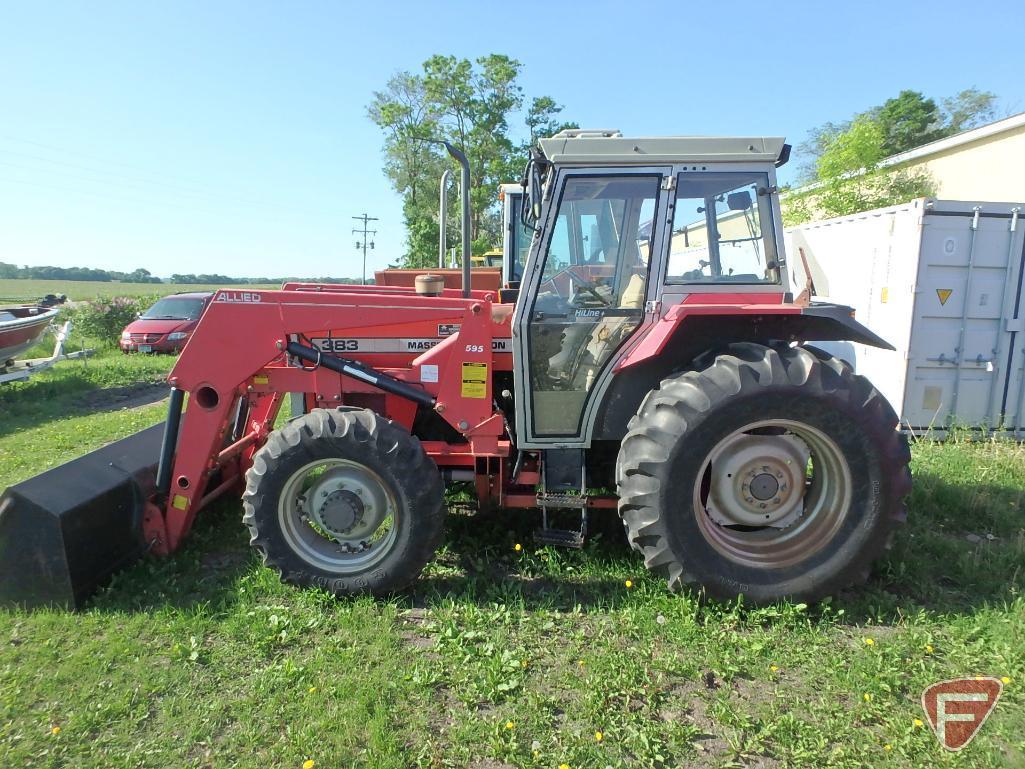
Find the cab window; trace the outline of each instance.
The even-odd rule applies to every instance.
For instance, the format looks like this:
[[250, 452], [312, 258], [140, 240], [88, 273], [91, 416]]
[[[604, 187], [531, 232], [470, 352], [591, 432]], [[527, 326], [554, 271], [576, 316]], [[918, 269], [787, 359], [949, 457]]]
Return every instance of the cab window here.
[[760, 172], [687, 172], [679, 174], [667, 276], [668, 283], [736, 283], [745, 284], [778, 283], [778, 277], [770, 198], [765, 192], [768, 187], [768, 175]]

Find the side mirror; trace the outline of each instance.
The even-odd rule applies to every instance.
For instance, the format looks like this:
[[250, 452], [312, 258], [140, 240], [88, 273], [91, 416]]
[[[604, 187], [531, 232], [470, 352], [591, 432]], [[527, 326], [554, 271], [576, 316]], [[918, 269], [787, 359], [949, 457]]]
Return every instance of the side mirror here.
[[727, 197], [727, 206], [730, 211], [744, 211], [749, 210], [752, 206], [752, 197], [750, 192], [746, 190], [730, 193]]

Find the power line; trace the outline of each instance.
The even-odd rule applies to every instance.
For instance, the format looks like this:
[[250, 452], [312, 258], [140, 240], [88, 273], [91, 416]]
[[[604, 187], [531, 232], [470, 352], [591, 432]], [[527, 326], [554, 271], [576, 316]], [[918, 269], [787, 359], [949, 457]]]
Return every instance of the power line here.
[[[362, 240], [356, 242], [356, 246], [357, 250], [362, 249], [363, 257], [362, 284], [366, 285], [366, 258], [368, 243], [368, 235], [376, 235], [377, 230], [368, 230], [367, 225], [369, 221], [378, 221], [378, 217], [371, 217], [364, 213], [359, 216], [351, 217], [356, 220], [361, 221], [363, 225], [362, 229], [352, 229], [352, 234], [362, 234]], [[374, 250], [374, 243], [371, 239], [369, 242], [369, 249]]]

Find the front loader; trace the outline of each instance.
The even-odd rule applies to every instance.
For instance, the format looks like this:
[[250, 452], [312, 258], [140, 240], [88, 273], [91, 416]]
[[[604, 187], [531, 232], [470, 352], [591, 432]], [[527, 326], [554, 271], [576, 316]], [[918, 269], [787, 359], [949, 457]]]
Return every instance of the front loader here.
[[[319, 586], [338, 594], [393, 592], [413, 582], [443, 540], [445, 484], [471, 482], [483, 507], [540, 509], [539, 542], [580, 547], [586, 539], [588, 514], [618, 510], [630, 544], [673, 589], [691, 585], [723, 598], [814, 600], [864, 579], [905, 514], [903, 499], [910, 489], [909, 452], [892, 409], [869, 381], [807, 342], [844, 340], [889, 347], [842, 307], [791, 294], [774, 170], [790, 152], [781, 138], [624, 138], [616, 132], [569, 131], [541, 141], [531, 152], [523, 182], [520, 230], [532, 239], [525, 266], [499, 290], [473, 289], [468, 276], [458, 291], [428, 277], [409, 287], [287, 284], [277, 291], [218, 290], [168, 378], [171, 392], [166, 423], [9, 488], [0, 501], [0, 600], [13, 603], [79, 605], [114, 572], [146, 553], [170, 555], [182, 544], [197, 514], [222, 494], [240, 494], [252, 544], [287, 583]], [[291, 421], [274, 429], [279, 407], [290, 394], [295, 405]]]

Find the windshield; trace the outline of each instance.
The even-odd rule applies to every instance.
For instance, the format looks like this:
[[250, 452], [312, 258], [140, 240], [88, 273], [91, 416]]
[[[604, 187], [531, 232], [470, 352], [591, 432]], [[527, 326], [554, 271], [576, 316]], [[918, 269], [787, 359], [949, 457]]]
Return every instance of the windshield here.
[[197, 320], [201, 315], [205, 305], [205, 300], [196, 298], [172, 298], [168, 297], [160, 300], [146, 311], [141, 317], [147, 319]]

